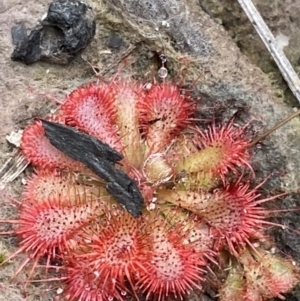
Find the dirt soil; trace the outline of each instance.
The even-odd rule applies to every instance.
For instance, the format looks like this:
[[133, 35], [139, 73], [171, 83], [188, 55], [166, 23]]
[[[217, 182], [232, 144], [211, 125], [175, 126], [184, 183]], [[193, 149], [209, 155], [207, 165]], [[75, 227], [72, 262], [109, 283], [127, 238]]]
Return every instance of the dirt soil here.
[[[97, 80], [96, 71], [99, 77], [110, 80], [118, 70], [121, 78], [133, 78], [146, 82], [152, 82], [159, 66], [158, 53], [164, 52], [168, 60], [169, 80], [181, 81], [183, 77], [186, 86], [194, 82], [194, 96], [200, 99], [199, 106], [200, 116], [214, 116], [227, 121], [232, 115], [237, 114], [236, 122], [242, 124], [252, 119], [251, 134], [255, 137], [294, 111], [292, 107], [285, 104], [282, 89], [273, 86], [274, 81], [258, 67], [268, 71], [249, 54], [250, 59], [240, 52], [239, 47], [248, 49], [248, 44], [241, 44], [242, 38], [236, 39], [237, 33], [233, 34], [234, 23], [229, 25], [222, 21], [222, 14], [213, 13], [218, 8], [223, 12], [241, 15], [241, 11], [237, 5], [229, 5], [227, 1], [213, 1], [218, 6], [209, 8], [209, 1], [183, 0], [162, 0], [150, 1], [128, 0], [91, 0], [87, 1], [92, 7], [96, 17], [97, 27], [95, 39], [72, 63], [62, 66], [39, 62], [29, 65], [11, 61], [10, 57], [14, 47], [11, 38], [11, 26], [24, 21], [27, 28], [33, 28], [47, 11], [50, 0], [1, 0], [0, 5], [0, 105], [1, 109], [0, 132], [0, 166], [15, 153], [15, 147], [6, 141], [6, 135], [23, 128], [35, 117], [44, 116], [58, 105], [53, 99], [63, 100], [66, 95], [78, 86], [84, 83]], [[281, 191], [286, 191], [291, 193], [275, 206], [285, 208], [300, 207], [299, 191], [300, 187], [300, 148], [300, 120], [296, 118], [288, 124], [282, 127], [253, 149], [253, 164], [257, 183], [272, 174], [264, 189], [265, 194], [275, 194]], [[0, 301], [43, 300], [54, 300], [59, 287], [48, 292], [48, 284], [31, 284], [25, 289], [20, 284], [26, 277], [26, 273], [21, 273], [17, 282], [9, 282], [10, 278], [18, 268], [24, 257], [20, 256], [0, 269]], [[300, 263], [300, 236], [286, 229], [275, 229], [272, 233], [280, 251], [292, 256]], [[299, 212], [289, 211], [275, 218], [276, 221], [295, 229], [300, 229]], [[0, 254], [9, 254], [16, 250], [17, 242], [13, 236], [0, 237]], [[14, 218], [15, 210], [4, 195], [1, 199], [0, 219]], [[5, 187], [5, 193], [16, 196], [21, 192], [21, 177]], [[276, 1], [278, 9], [273, 11], [272, 24], [283, 20], [275, 14], [287, 13], [282, 6]], [[300, 5], [291, 6], [289, 11], [293, 17], [292, 23], [299, 24], [300, 14], [293, 15], [293, 9], [299, 9]], [[190, 297], [195, 300], [218, 300], [212, 294]], [[292, 301], [300, 300], [299, 289], [287, 296], [287, 300]], [[116, 36], [123, 41], [116, 46], [111, 40]], [[264, 13], [270, 1], [261, 1]], [[0, 231], [11, 231], [10, 226], [4, 225]], [[253, 34], [253, 43], [259, 44], [258, 37]], [[120, 68], [121, 59], [127, 57], [126, 63]], [[297, 53], [292, 57], [292, 64], [296, 61]], [[245, 17], [239, 17], [243, 23], [247, 24]]]

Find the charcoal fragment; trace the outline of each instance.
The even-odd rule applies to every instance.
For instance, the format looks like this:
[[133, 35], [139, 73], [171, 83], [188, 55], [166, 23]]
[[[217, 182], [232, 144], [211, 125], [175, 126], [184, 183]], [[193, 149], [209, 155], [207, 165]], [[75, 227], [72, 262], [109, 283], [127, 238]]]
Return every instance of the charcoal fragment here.
[[[31, 31], [29, 35], [18, 41], [11, 57], [14, 60], [23, 62], [26, 64], [30, 64], [40, 60], [58, 64], [67, 64], [73, 60], [92, 40], [95, 34], [96, 25], [94, 16], [91, 7], [79, 0], [57, 0], [50, 4], [46, 18]], [[21, 28], [12, 28], [13, 43], [19, 30], [22, 35]]]
[[123, 159], [123, 155], [111, 147], [107, 144], [83, 132], [79, 131], [72, 127], [63, 125], [58, 123], [52, 122], [45, 120], [41, 120], [46, 134], [52, 145], [66, 154], [75, 160], [82, 162], [82, 160], [89, 160], [91, 156], [92, 156], [100, 160], [103, 159], [108, 161], [112, 163], [116, 163]]
[[57, 123], [44, 120], [41, 120], [47, 137], [52, 145], [70, 157], [82, 163], [100, 177], [107, 182], [106, 189], [119, 203], [125, 207], [127, 211], [135, 217], [140, 216], [143, 203], [143, 197], [135, 181], [128, 176], [124, 171], [116, 168], [114, 164], [123, 159], [122, 155], [107, 144], [97, 139], [77, 130], [74, 128]]

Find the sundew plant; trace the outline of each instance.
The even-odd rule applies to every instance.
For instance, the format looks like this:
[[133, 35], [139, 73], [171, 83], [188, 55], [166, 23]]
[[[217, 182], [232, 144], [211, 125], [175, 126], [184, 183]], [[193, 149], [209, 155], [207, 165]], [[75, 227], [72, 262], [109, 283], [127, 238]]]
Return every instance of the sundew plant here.
[[[28, 274], [28, 282], [35, 281], [37, 269], [45, 269], [47, 275], [54, 268], [58, 269], [60, 276], [56, 278], [45, 277], [44, 281], [57, 280], [62, 288], [61, 299], [69, 301], [123, 301], [131, 298], [162, 301], [186, 298], [192, 290], [203, 291], [208, 275], [221, 278], [217, 281], [218, 301], [244, 300], [249, 301], [260, 301], [278, 297], [283, 298], [283, 294], [292, 289], [299, 282], [298, 269], [291, 258], [285, 258], [270, 251], [270, 243], [263, 245], [269, 239], [265, 231], [274, 225], [268, 219], [274, 211], [267, 210], [263, 204], [274, 200], [278, 195], [265, 197], [260, 194], [262, 183], [253, 187], [246, 174], [252, 174], [250, 141], [247, 131], [249, 126], [236, 126], [233, 119], [225, 123], [219, 123], [215, 120], [202, 122], [197, 119], [196, 101], [177, 85], [166, 81], [149, 85], [139, 82], [114, 79], [111, 83], [90, 84], [78, 87], [68, 95], [56, 113], [48, 116], [46, 120], [89, 135], [120, 155], [118, 160], [109, 162], [105, 167], [120, 175], [126, 175], [137, 187], [144, 203], [137, 215], [124, 206], [117, 190], [109, 190], [109, 183], [80, 160], [75, 160], [65, 152], [54, 146], [46, 135], [43, 120], [35, 120], [24, 130], [20, 150], [35, 170], [27, 180], [19, 201], [18, 216], [13, 220], [2, 220], [1, 223], [15, 223], [14, 233], [19, 239], [18, 250], [5, 258], [1, 265], [7, 264], [20, 253], [25, 254], [27, 258], [16, 272], [14, 278], [25, 268]], [[82, 156], [86, 156], [83, 147]], [[101, 156], [97, 159], [101, 164]]]

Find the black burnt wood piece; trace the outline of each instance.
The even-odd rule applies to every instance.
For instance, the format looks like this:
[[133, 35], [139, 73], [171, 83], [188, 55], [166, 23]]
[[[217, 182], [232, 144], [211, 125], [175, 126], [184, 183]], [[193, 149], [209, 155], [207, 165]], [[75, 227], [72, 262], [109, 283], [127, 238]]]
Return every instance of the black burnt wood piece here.
[[52, 145], [73, 159], [82, 163], [100, 177], [107, 182], [106, 189], [118, 202], [126, 208], [129, 213], [136, 217], [140, 215], [143, 204], [143, 197], [135, 181], [128, 176], [125, 172], [115, 167], [116, 163], [123, 159], [123, 155], [105, 143], [96, 138], [77, 130], [72, 127], [49, 121], [41, 120], [47, 137]]

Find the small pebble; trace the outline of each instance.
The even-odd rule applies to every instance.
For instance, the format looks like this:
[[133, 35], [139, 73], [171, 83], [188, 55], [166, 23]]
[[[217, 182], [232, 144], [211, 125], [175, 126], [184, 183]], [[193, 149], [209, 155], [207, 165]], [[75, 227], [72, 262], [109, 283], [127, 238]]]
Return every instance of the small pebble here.
[[117, 33], [114, 33], [110, 34], [110, 35], [108, 39], [108, 47], [115, 49], [117, 49], [121, 47], [124, 43], [124, 41]]

